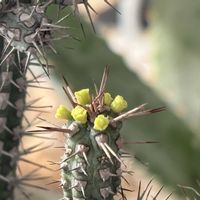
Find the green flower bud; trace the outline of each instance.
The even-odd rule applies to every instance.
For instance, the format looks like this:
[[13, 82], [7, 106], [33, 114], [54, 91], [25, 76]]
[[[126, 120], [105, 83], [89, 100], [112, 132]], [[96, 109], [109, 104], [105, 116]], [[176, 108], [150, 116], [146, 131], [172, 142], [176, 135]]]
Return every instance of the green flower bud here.
[[113, 112], [118, 113], [120, 113], [123, 109], [127, 108], [128, 105], [127, 104], [126, 100], [123, 99], [125, 98], [121, 97], [123, 96], [117, 95], [111, 104], [111, 108]]
[[104, 98], [103, 99], [104, 103], [106, 106], [110, 106], [110, 105], [113, 100], [113, 99], [110, 93], [104, 93]]
[[75, 121], [77, 121], [83, 124], [85, 124], [87, 121], [87, 110], [80, 106], [76, 106], [71, 112], [71, 114]]
[[84, 105], [92, 103], [91, 102], [91, 98], [89, 93], [89, 89], [83, 89], [81, 90], [74, 93], [74, 94], [78, 103], [79, 104]]
[[109, 121], [107, 117], [106, 117], [102, 114], [101, 114], [97, 116], [94, 121], [94, 129], [99, 130], [97, 131], [102, 131], [106, 129], [108, 127], [109, 123]]
[[72, 119], [71, 113], [64, 105], [60, 105], [57, 109], [55, 114], [55, 118], [60, 119], [65, 119], [69, 120]]

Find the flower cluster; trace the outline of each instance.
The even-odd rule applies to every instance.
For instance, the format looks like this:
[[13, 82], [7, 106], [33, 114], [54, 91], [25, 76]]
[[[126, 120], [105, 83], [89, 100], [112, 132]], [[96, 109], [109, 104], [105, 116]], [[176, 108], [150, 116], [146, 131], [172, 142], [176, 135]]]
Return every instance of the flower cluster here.
[[[74, 94], [76, 101], [76, 105], [71, 111], [64, 106], [65, 105], [60, 105], [57, 110], [55, 116], [56, 118], [61, 119], [70, 120], [74, 120], [78, 122], [78, 123], [85, 124], [88, 122], [90, 115], [89, 117], [88, 109], [92, 104], [92, 100], [89, 89], [87, 88], [88, 89], [83, 89], [75, 92]], [[93, 122], [93, 127], [94, 129], [99, 131], [103, 131], [107, 128], [109, 124], [109, 120], [110, 116], [106, 116], [104, 112], [105, 110], [114, 113], [118, 114], [122, 112], [126, 107], [127, 109], [127, 103], [125, 99], [122, 96], [118, 95], [114, 98], [112, 97], [110, 93], [106, 92], [107, 93], [103, 93], [103, 98], [102, 98], [104, 110], [103, 111], [96, 114], [94, 119]]]

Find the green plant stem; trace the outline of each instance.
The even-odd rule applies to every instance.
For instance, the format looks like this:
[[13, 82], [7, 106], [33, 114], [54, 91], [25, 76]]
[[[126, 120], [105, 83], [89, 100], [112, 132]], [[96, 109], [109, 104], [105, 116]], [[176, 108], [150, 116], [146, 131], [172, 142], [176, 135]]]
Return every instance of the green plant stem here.
[[[12, 63], [5, 62], [0, 68], [0, 142], [2, 146], [2, 150], [0, 153], [0, 200], [14, 200], [14, 189], [17, 184], [16, 169], [19, 158], [17, 158], [18, 148], [21, 138], [23, 132], [22, 127], [22, 122], [23, 114], [25, 107], [25, 92], [26, 94], [25, 88], [21, 89], [20, 81], [25, 81], [25, 78], [22, 76], [20, 66], [16, 66]], [[15, 53], [13, 57], [16, 57]], [[12, 57], [10, 61], [12, 62]]]

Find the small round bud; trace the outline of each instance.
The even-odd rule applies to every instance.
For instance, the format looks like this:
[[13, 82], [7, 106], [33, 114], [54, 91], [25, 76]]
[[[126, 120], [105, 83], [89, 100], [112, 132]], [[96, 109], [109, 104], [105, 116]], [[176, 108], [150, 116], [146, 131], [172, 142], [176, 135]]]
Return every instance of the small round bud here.
[[113, 99], [110, 93], [104, 93], [104, 95], [103, 99], [104, 103], [106, 106], [110, 106], [110, 105], [113, 100]]
[[97, 131], [102, 131], [106, 129], [108, 127], [109, 123], [109, 121], [107, 117], [106, 117], [102, 114], [101, 114], [97, 116], [94, 121], [94, 129], [99, 130]]
[[55, 118], [60, 119], [65, 119], [69, 120], [72, 119], [71, 113], [64, 105], [60, 105], [57, 109], [56, 111]]
[[80, 124], [85, 124], [87, 121], [87, 109], [86, 111], [83, 107], [79, 106], [76, 106], [71, 112], [71, 114], [75, 121], [82, 123]]
[[126, 108], [127, 108], [128, 105], [127, 104], [126, 100], [123, 99], [125, 98], [121, 97], [123, 96], [117, 95], [111, 104], [111, 108], [113, 112], [118, 113], [119, 113]]
[[91, 102], [91, 98], [89, 93], [89, 89], [83, 89], [74, 93], [76, 98], [77, 102], [82, 105], [90, 104]]

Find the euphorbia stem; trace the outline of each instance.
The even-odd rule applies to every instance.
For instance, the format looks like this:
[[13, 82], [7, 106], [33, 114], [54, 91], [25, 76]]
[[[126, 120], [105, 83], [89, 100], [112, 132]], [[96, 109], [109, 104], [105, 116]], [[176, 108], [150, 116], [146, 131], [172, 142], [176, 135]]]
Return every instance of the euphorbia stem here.
[[18, 147], [21, 139], [22, 133], [22, 121], [25, 104], [26, 89], [24, 84], [21, 84], [26, 82], [25, 78], [22, 73], [23, 69], [16, 63], [13, 62], [16, 60], [16, 53], [10, 56], [7, 60], [0, 68], [0, 144], [1, 148], [0, 155], [0, 200], [14, 200], [14, 189], [17, 184], [16, 171], [18, 159], [16, 156], [18, 152]]

